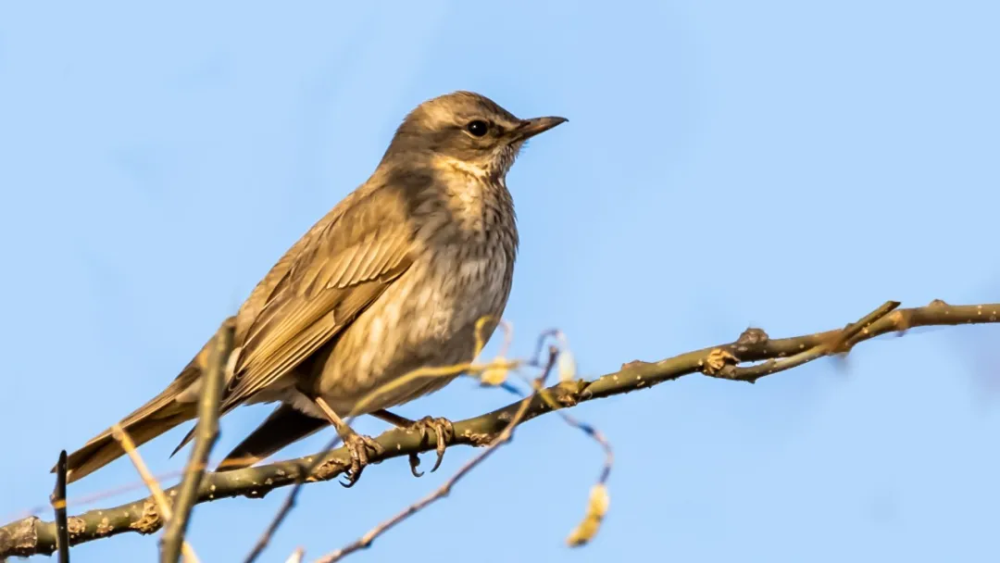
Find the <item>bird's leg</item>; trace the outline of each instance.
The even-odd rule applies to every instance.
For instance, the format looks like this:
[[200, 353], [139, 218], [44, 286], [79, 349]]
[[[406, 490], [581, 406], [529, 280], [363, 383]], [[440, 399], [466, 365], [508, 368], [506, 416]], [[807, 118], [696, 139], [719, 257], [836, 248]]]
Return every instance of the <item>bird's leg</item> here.
[[351, 455], [351, 464], [347, 476], [347, 483], [340, 483], [347, 488], [353, 486], [359, 478], [364, 468], [369, 462], [369, 456], [381, 454], [384, 449], [370, 437], [359, 435], [342, 420], [322, 397], [318, 397], [313, 400], [335, 428]]
[[[451, 442], [454, 436], [454, 429], [452, 424], [449, 420], [442, 418], [425, 417], [417, 422], [395, 414], [383, 409], [370, 413], [375, 417], [398, 427], [419, 432], [422, 441], [427, 440], [428, 430], [434, 430], [436, 437], [436, 444], [437, 460], [431, 472], [436, 471], [442, 462], [447, 444]], [[417, 477], [423, 476], [423, 472], [418, 472], [419, 459], [415, 453], [410, 455], [411, 472]]]

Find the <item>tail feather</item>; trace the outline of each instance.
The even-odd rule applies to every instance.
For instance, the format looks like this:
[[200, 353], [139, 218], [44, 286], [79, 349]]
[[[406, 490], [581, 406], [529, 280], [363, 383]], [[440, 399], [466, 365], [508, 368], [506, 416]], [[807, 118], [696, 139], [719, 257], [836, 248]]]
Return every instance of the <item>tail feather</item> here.
[[[67, 458], [67, 483], [72, 483], [101, 468], [126, 453], [120, 443], [113, 437], [109, 429], [72, 454]], [[138, 446], [154, 438], [191, 419], [191, 416], [183, 412], [174, 412], [162, 417], [142, 419], [128, 426], [122, 426], [133, 441]]]
[[[137, 446], [150, 440], [197, 416], [196, 404], [191, 402], [178, 402], [176, 398], [200, 378], [201, 370], [197, 362], [193, 360], [164, 391], [123, 419], [119, 424], [126, 431]], [[125, 453], [119, 442], [112, 436], [112, 429], [108, 428], [100, 434], [89, 441], [81, 448], [67, 457], [67, 482], [72, 483], [110, 463]]]
[[[207, 363], [214, 338], [207, 341], [196, 356], [162, 392], [123, 419], [119, 424], [126, 431], [137, 446], [141, 445], [185, 422], [197, 417], [197, 398], [200, 393], [200, 378]], [[125, 453], [109, 428], [91, 440], [81, 448], [68, 456], [67, 483], [74, 482], [110, 463]], [[236, 317], [228, 317], [224, 323], [235, 326]]]
[[225, 471], [249, 467], [266, 458], [290, 444], [330, 425], [327, 421], [309, 416], [286, 404], [280, 404], [261, 425], [229, 453], [219, 466], [217, 471]]

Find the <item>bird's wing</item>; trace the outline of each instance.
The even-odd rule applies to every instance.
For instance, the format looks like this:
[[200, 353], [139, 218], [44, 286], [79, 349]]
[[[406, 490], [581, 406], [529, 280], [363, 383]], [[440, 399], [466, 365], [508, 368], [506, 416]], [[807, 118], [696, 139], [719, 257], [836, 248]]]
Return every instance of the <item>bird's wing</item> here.
[[238, 315], [237, 323], [238, 359], [221, 404], [221, 412], [227, 412], [261, 390], [274, 383], [331, 340], [408, 268], [412, 259], [413, 230], [406, 218], [407, 209], [403, 194], [397, 190], [383, 188], [350, 195], [293, 246], [255, 290]]

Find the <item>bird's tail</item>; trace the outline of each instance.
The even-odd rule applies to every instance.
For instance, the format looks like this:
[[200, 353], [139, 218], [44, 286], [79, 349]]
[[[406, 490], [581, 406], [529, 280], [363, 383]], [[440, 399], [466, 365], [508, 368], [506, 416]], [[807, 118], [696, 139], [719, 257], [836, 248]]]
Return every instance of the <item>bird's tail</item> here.
[[[120, 425], [134, 442], [138, 446], [156, 437], [193, 418], [197, 412], [193, 404], [183, 404], [173, 401], [143, 417], [129, 417]], [[124, 454], [124, 450], [109, 428], [86, 443], [83, 447], [69, 455], [67, 459], [67, 483], [72, 483], [101, 468]]]
[[[185, 422], [197, 418], [197, 395], [200, 387], [193, 384], [199, 383], [212, 341], [211, 338], [199, 353], [165, 390], [123, 419], [119, 424], [137, 446], [143, 444]], [[83, 447], [69, 455], [67, 461], [67, 483], [74, 482], [110, 463], [125, 453], [119, 441], [114, 438], [112, 429], [109, 428], [86, 443]]]

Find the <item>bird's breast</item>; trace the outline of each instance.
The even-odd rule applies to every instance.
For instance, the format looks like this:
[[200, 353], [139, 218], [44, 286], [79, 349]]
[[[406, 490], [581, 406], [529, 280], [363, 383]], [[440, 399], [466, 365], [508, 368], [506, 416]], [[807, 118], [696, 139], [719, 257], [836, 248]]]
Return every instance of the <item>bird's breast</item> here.
[[502, 312], [510, 291], [513, 269], [513, 257], [500, 246], [468, 241], [464, 244], [456, 244], [430, 249], [411, 271], [412, 277], [398, 303], [402, 310], [402, 316], [411, 320], [409, 339], [413, 342], [461, 340], [480, 317], [487, 315], [499, 316]]
[[[502, 314], [510, 293], [513, 270], [513, 255], [508, 244], [484, 244], [467, 241], [461, 244], [441, 244], [423, 249], [411, 265], [370, 307], [360, 314], [341, 336], [322, 367], [318, 391], [330, 401], [349, 406], [361, 397], [418, 368], [447, 366], [474, 360], [477, 320], [488, 315], [492, 320], [486, 324], [482, 337], [488, 339]], [[431, 391], [445, 384], [450, 378], [412, 382], [380, 397], [371, 408], [386, 408]]]

